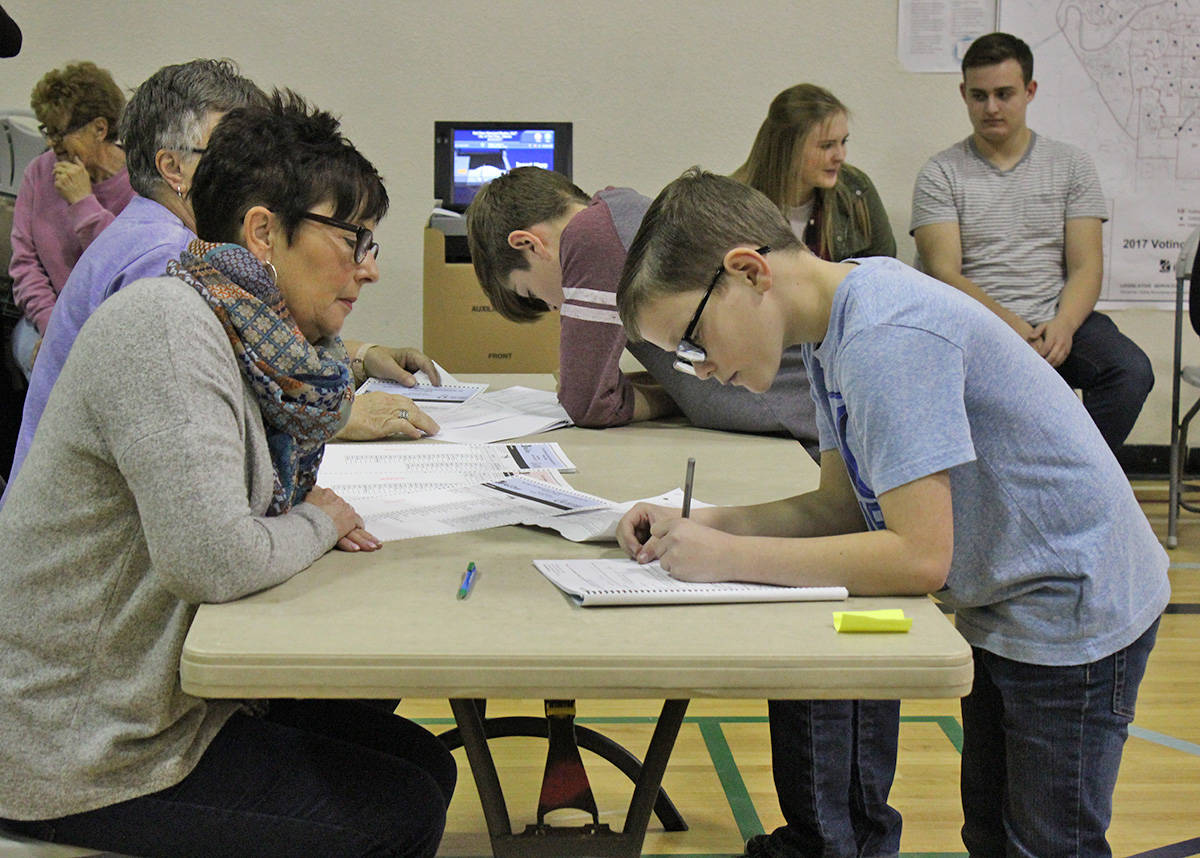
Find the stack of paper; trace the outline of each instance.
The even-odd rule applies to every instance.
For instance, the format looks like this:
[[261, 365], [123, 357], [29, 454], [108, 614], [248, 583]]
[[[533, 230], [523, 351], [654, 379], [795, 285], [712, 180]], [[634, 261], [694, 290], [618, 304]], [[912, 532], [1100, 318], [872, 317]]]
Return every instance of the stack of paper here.
[[515, 386], [499, 390], [482, 393], [461, 404], [421, 406], [440, 424], [440, 430], [432, 439], [457, 443], [487, 443], [525, 436], [573, 425], [553, 392]]
[[602, 499], [524, 474], [518, 474], [479, 484], [395, 494], [387, 497], [347, 497], [364, 520], [365, 529], [383, 541], [470, 531], [519, 523], [529, 518], [538, 519], [568, 510], [592, 509], [607, 502]]
[[432, 439], [454, 443], [486, 444], [571, 426], [572, 422], [553, 392], [515, 386], [486, 393], [487, 384], [460, 382], [438, 365], [441, 385], [431, 385], [428, 375], [423, 372], [415, 373], [418, 384], [409, 388], [397, 382], [371, 378], [359, 388], [358, 393], [380, 391], [409, 397], [439, 424], [440, 430]]

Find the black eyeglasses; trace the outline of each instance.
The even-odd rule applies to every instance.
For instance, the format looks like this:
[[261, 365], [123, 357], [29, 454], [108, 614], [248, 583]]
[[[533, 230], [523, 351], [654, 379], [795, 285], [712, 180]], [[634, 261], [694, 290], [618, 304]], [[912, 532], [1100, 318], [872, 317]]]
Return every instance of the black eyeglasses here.
[[91, 122], [91, 119], [77, 124], [68, 126], [68, 128], [61, 130], [52, 129], [44, 124], [39, 123], [37, 127], [39, 131], [49, 142], [53, 143], [61, 140], [68, 135], [82, 128]]
[[300, 217], [355, 233], [354, 260], [356, 264], [361, 264], [369, 252], [377, 260], [379, 253], [379, 244], [373, 240], [373, 231], [365, 227], [310, 212], [306, 212]]
[[[694, 333], [707, 302], [725, 269], [723, 262], [718, 267], [700, 302], [675, 351], [674, 369], [685, 374], [696, 376], [695, 365], [707, 360], [707, 351], [693, 340]], [[769, 246], [759, 246], [755, 252], [761, 255], [770, 252]]]

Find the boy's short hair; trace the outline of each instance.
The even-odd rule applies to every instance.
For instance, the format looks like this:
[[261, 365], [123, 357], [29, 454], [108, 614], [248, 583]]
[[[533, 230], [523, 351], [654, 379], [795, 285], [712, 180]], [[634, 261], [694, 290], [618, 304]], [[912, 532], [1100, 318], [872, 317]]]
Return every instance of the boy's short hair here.
[[980, 37], [971, 44], [963, 57], [961, 66], [964, 77], [967, 69], [996, 65], [1010, 59], [1016, 60], [1021, 67], [1023, 82], [1027, 85], [1033, 80], [1033, 55], [1027, 43], [1015, 36], [1002, 32], [994, 32]]
[[648, 209], [627, 255], [617, 292], [617, 308], [630, 341], [641, 341], [637, 318], [649, 303], [670, 294], [707, 289], [728, 250], [742, 245], [767, 246], [776, 251], [805, 249], [776, 205], [762, 193], [737, 180], [693, 167], [664, 188]]
[[466, 226], [469, 249], [476, 274], [494, 309], [507, 319], [519, 322], [534, 321], [549, 309], [543, 301], [518, 295], [508, 287], [507, 279], [514, 270], [527, 270], [529, 265], [521, 252], [508, 244], [509, 233], [561, 217], [572, 203], [590, 203], [590, 197], [562, 174], [537, 167], [518, 167], [484, 185], [478, 192], [466, 211]]

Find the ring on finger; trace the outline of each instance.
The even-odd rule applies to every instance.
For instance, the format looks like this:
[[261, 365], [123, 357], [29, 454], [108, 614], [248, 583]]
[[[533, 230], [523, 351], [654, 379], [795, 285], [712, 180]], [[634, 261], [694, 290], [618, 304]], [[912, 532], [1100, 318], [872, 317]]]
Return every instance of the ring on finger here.
[[409, 411], [406, 409], [398, 409], [397, 415], [400, 419], [405, 420], [409, 420]]

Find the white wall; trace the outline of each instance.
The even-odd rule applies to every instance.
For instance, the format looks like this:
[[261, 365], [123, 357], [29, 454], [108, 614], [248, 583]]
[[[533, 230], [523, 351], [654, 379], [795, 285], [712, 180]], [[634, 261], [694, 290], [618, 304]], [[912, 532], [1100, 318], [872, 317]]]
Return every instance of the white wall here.
[[[162, 65], [203, 56], [234, 58], [262, 87], [289, 86], [342, 117], [347, 134], [384, 174], [392, 200], [392, 212], [379, 229], [382, 279], [361, 300], [345, 329], [350, 336], [399, 344], [421, 343], [421, 230], [432, 199], [432, 132], [434, 120], [561, 120], [574, 122], [574, 180], [587, 191], [618, 183], [652, 194], [692, 163], [727, 172], [741, 163], [772, 96], [791, 84], [807, 80], [829, 87], [852, 110], [850, 158], [873, 177], [886, 204], [904, 261], [913, 261], [913, 244], [907, 233], [912, 178], [928, 155], [970, 132], [953, 74], [917, 75], [904, 72], [895, 58], [896, 4], [891, 0], [515, 0], [391, 0], [332, 2], [328, 0], [200, 0], [190, 3], [149, 0], [3, 0], [24, 33], [24, 48], [16, 59], [0, 60], [0, 105], [27, 107], [30, 87], [44, 72], [71, 60], [90, 59], [109, 69], [121, 85], [131, 88]], [[1169, 427], [1171, 321], [1166, 314], [1137, 311], [1114, 315], [1152, 356], [1160, 382], [1130, 442], [1166, 443]]]

